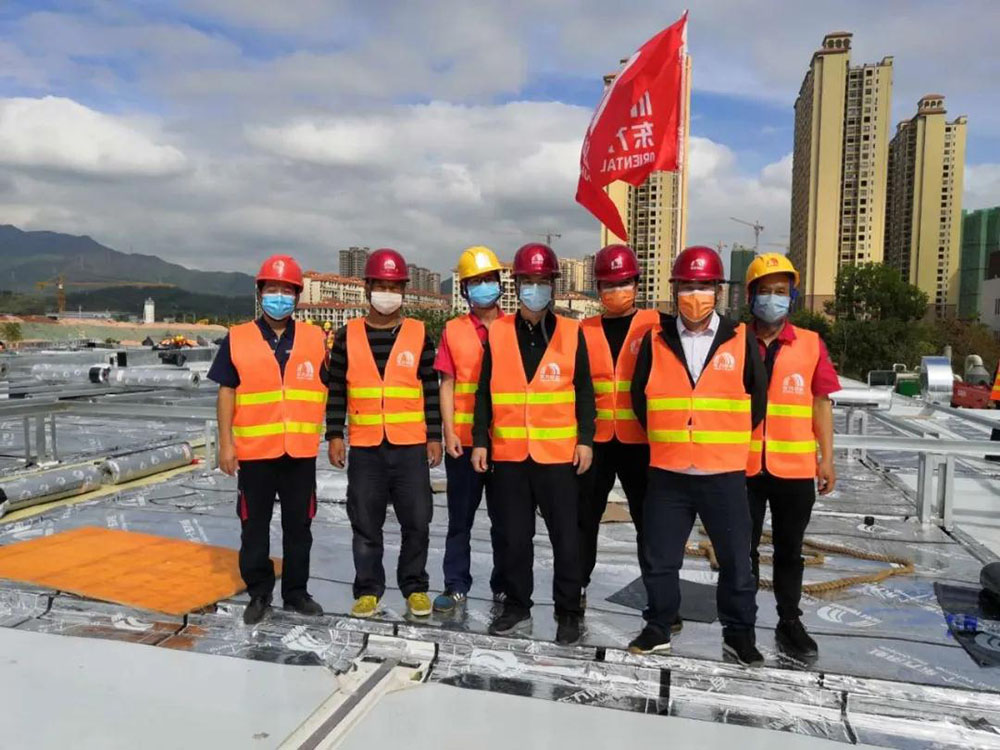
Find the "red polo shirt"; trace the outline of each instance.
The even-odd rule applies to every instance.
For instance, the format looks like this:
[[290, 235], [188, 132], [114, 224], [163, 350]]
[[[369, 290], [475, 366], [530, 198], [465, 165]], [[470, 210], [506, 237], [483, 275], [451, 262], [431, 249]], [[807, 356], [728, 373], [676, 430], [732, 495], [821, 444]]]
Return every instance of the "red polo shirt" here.
[[[456, 372], [454, 361], [447, 341], [446, 330], [442, 330], [442, 334], [434, 364], [434, 368], [440, 373], [454, 377]], [[467, 314], [474, 324], [474, 327], [481, 341], [485, 346], [488, 334], [488, 328], [480, 317], [471, 312]], [[496, 319], [503, 317], [504, 313], [500, 310]]]
[[[830, 359], [825, 343], [820, 337], [820, 356], [812, 380], [812, 391], [814, 396], [828, 396], [832, 393], [841, 390], [838, 375]], [[765, 363], [769, 380], [773, 368], [773, 364], [779, 347], [796, 339], [794, 327], [786, 322], [781, 330], [768, 347], [761, 338], [757, 338], [761, 356]], [[756, 324], [753, 329], [756, 335]]]

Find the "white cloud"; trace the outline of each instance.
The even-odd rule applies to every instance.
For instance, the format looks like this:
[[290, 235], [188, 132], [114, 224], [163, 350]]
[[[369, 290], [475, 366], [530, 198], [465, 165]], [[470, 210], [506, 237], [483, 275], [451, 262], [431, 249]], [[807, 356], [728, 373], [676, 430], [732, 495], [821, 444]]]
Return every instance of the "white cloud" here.
[[41, 99], [21, 98], [0, 99], [0, 164], [100, 176], [159, 176], [177, 173], [184, 168], [186, 161], [182, 152], [170, 145], [159, 144], [125, 120], [90, 109], [72, 100], [48, 96]]
[[963, 209], [972, 210], [1000, 206], [1000, 163], [986, 163], [975, 165], [967, 165], [964, 174], [964, 186]]

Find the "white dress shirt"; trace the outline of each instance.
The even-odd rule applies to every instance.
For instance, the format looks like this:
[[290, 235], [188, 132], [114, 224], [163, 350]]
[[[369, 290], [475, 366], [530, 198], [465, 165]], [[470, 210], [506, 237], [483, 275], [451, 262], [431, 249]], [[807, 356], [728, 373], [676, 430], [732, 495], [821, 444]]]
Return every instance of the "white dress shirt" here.
[[[691, 331], [684, 324], [680, 316], [677, 316], [676, 323], [681, 343], [687, 362], [687, 366], [692, 379], [696, 384], [699, 379], [718, 329], [720, 318], [714, 310], [707, 327], [700, 331]], [[698, 476], [716, 474], [721, 472], [700, 470], [693, 467], [685, 469], [672, 470], [676, 473]]]
[[720, 321], [719, 315], [713, 311], [708, 326], [704, 329], [696, 332], [688, 329], [683, 322], [681, 316], [677, 316], [676, 323], [681, 343], [687, 362], [687, 366], [692, 379], [696, 384], [699, 379], [718, 329]]

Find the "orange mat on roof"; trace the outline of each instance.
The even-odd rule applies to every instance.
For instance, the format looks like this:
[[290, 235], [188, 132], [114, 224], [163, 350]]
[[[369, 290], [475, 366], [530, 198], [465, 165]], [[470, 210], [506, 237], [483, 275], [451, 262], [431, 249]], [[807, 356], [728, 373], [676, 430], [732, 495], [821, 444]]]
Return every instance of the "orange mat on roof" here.
[[[134, 532], [94, 527], [84, 527], [0, 547], [0, 577], [49, 587], [87, 597], [179, 616], [207, 606], [242, 591], [245, 587], [239, 573], [237, 550]], [[281, 561], [275, 560], [276, 575], [280, 575]]]

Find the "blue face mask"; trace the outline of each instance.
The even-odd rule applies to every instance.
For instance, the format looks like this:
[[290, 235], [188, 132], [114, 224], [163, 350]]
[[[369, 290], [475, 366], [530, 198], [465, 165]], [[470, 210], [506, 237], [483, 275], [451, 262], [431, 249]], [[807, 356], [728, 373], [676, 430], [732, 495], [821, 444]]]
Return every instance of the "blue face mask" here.
[[495, 281], [489, 281], [468, 286], [467, 291], [468, 300], [472, 306], [480, 308], [488, 308], [494, 305], [500, 296], [501, 292], [499, 283]]
[[754, 297], [753, 312], [754, 316], [767, 323], [776, 323], [788, 316], [791, 300], [789, 296], [770, 294], [758, 295]]
[[519, 298], [522, 304], [533, 312], [539, 312], [545, 309], [551, 301], [552, 297], [552, 286], [547, 284], [522, 284], [519, 290]]
[[295, 296], [278, 293], [266, 293], [261, 295], [261, 307], [268, 316], [276, 320], [282, 320], [290, 316], [294, 310], [295, 306]]

